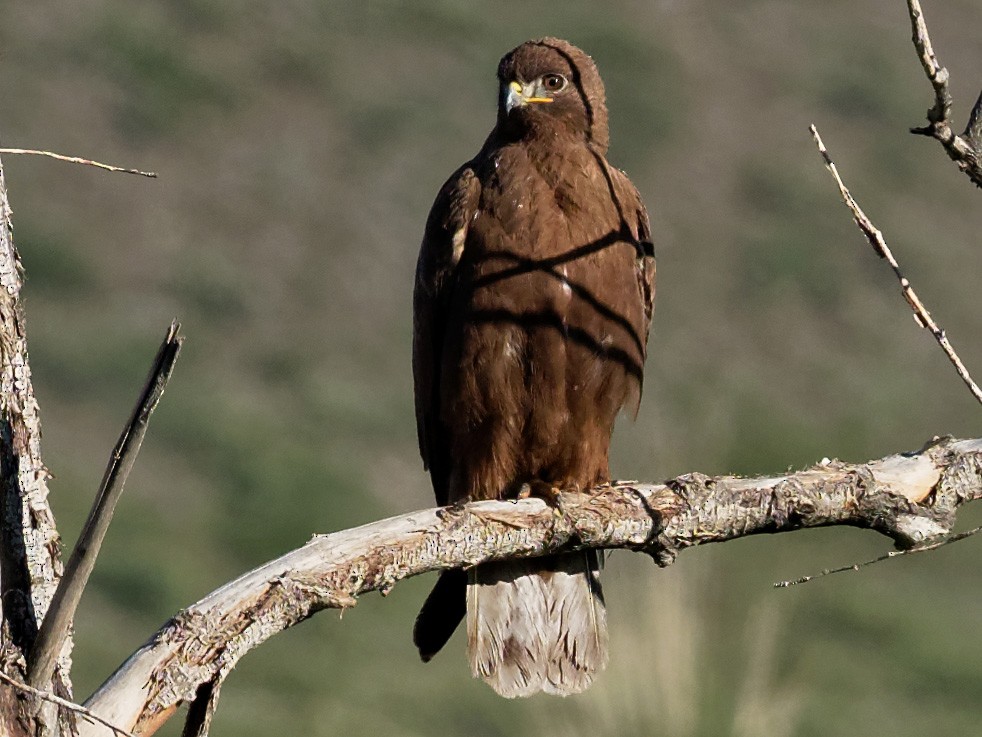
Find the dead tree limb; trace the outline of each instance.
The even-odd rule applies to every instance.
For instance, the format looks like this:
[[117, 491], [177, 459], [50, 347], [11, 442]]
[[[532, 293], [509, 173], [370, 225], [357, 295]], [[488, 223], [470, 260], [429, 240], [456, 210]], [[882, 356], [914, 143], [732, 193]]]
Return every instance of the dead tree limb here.
[[120, 167], [99, 162], [81, 157], [64, 155], [54, 152], [35, 149], [13, 148], [0, 148], [0, 154], [14, 154], [43, 156], [66, 162], [96, 167], [107, 171], [134, 174], [156, 179], [157, 173], [130, 168]]
[[175, 320], [170, 326], [153, 362], [145, 385], [127, 423], [112, 452], [99, 490], [78, 540], [73, 549], [48, 611], [41, 624], [36, 641], [28, 657], [28, 685], [39, 690], [50, 680], [58, 655], [71, 629], [76, 609], [89, 578], [130, 471], [134, 464], [147, 430], [150, 416], [158, 404], [171, 375], [184, 339], [179, 334], [179, 325]]
[[[373, 591], [387, 593], [398, 580], [439, 569], [472, 566], [489, 560], [534, 556], [590, 548], [623, 548], [650, 553], [660, 565], [668, 565], [683, 548], [756, 534], [784, 532], [809, 527], [845, 525], [872, 529], [891, 537], [900, 549], [935, 543], [951, 534], [959, 505], [982, 497], [982, 439], [960, 440], [936, 439], [918, 452], [894, 455], [860, 465], [829, 461], [797, 473], [754, 479], [687, 474], [662, 484], [623, 482], [584, 493], [562, 493], [555, 508], [538, 499], [478, 503], [414, 512], [345, 531], [314, 537], [309, 543], [232, 581], [173, 617], [86, 702], [86, 707], [120, 728], [149, 735], [181, 705], [192, 704], [201, 718], [191, 733], [205, 734], [221, 683], [242, 656], [272, 636], [323, 609], [354, 607], [359, 595]], [[111, 734], [106, 728], [89, 723], [79, 725], [82, 737]]]
[[978, 98], [971, 112], [965, 131], [960, 136], [952, 130], [950, 118], [952, 99], [949, 88], [949, 72], [939, 62], [933, 48], [919, 0], [906, 0], [912, 29], [912, 40], [926, 75], [934, 90], [935, 98], [934, 104], [927, 112], [928, 125], [911, 129], [912, 133], [931, 137], [940, 142], [948, 155], [976, 186], [982, 187], [982, 93]]
[[[70, 658], [72, 649], [71, 622], [77, 600], [111, 514], [111, 499], [118, 494], [143, 435], [147, 419], [161, 393], [181, 343], [174, 323], [158, 358], [160, 372], [154, 372], [131, 422], [115, 451], [100, 496], [99, 513], [90, 518], [93, 533], [82, 538], [72, 560], [82, 575], [62, 579], [61, 543], [48, 502], [48, 472], [41, 460], [39, 409], [33, 391], [20, 293], [22, 286], [21, 263], [13, 241], [10, 209], [2, 167], [0, 162], [0, 636], [0, 670], [5, 686], [0, 686], [0, 735], [30, 734], [44, 737], [75, 733], [75, 715], [86, 711], [71, 703]], [[0, 148], [4, 152], [42, 155], [110, 170], [154, 175], [44, 151]], [[22, 684], [24, 672], [33, 670], [33, 685]], [[41, 667], [27, 668], [29, 659]]]
[[16, 690], [30, 695], [41, 701], [48, 702], [79, 715], [83, 718], [92, 720], [101, 723], [119, 737], [134, 737], [131, 733], [118, 729], [112, 724], [102, 719], [84, 707], [75, 703], [57, 696], [49, 692], [43, 691], [18, 681], [0, 670], [0, 680], [7, 684]]
[[[22, 285], [20, 260], [12, 239], [11, 213], [0, 162], [0, 609], [3, 637], [0, 665], [8, 674], [22, 674], [23, 663], [37, 636], [38, 624], [45, 615], [61, 575], [60, 540], [48, 501], [48, 471], [42, 462], [40, 450], [40, 418], [33, 388], [28, 357], [24, 315], [20, 295]], [[59, 663], [52, 688], [60, 697], [72, 696], [69, 676], [72, 641], [68, 636], [56, 654]], [[47, 702], [37, 715], [37, 734], [57, 733], [54, 705]], [[21, 727], [5, 723], [13, 717], [10, 709], [0, 709], [0, 734], [18, 734]]]
[[812, 124], [809, 129], [827, 168], [834, 178], [843, 201], [852, 213], [854, 221], [878, 256], [887, 261], [898, 280], [903, 296], [912, 310], [916, 323], [930, 332], [977, 402], [982, 403], [982, 390], [971, 376], [967, 368], [951, 344], [945, 331], [939, 326], [902, 272], [898, 263], [881, 232], [866, 215], [842, 180], [835, 165], [822, 140], [816, 127]]

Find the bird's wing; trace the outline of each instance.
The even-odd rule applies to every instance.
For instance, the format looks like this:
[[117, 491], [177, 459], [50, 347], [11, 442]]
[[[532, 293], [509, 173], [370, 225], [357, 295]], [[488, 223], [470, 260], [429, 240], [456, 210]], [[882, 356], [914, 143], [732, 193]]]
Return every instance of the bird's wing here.
[[634, 212], [636, 220], [636, 238], [639, 248], [636, 264], [639, 288], [643, 304], [645, 319], [642, 334], [646, 347], [648, 334], [654, 307], [656, 272], [656, 263], [649, 218], [643, 202], [637, 190], [628, 181], [633, 195]]
[[[647, 354], [648, 335], [654, 307], [656, 266], [649, 218], [641, 196], [625, 173], [607, 164], [609, 180], [621, 220], [621, 226], [633, 241], [636, 248], [634, 267], [638, 290], [637, 295], [641, 308], [639, 312], [629, 311], [634, 314], [632, 330], [639, 340], [642, 353], [640, 357], [642, 364]], [[643, 373], [639, 378], [637, 390], [625, 401], [625, 405], [636, 417], [640, 404], [643, 377]]]
[[450, 464], [447, 432], [440, 420], [440, 375], [448, 306], [456, 279], [456, 270], [466, 244], [468, 227], [477, 211], [481, 189], [480, 182], [469, 164], [465, 164], [450, 177], [439, 192], [429, 214], [417, 264], [414, 298], [413, 365], [418, 441], [424, 465], [430, 472], [438, 504], [448, 504]]
[[638, 334], [646, 346], [649, 328], [654, 308], [655, 286], [655, 257], [649, 218], [641, 196], [626, 174], [613, 167], [609, 167], [614, 193], [624, 226], [628, 229], [637, 246], [636, 270], [639, 292], [643, 310], [643, 324], [639, 326]]

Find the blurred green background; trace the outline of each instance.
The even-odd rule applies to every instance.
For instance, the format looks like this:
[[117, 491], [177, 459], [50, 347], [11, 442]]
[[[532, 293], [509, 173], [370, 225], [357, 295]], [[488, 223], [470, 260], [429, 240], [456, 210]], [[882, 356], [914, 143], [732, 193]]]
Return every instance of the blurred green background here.
[[[160, 172], [156, 182], [36, 158], [4, 157], [16, 235], [27, 273], [28, 332], [55, 512], [67, 545], [73, 542], [154, 351], [171, 317], [180, 317], [189, 340], [131, 478], [77, 621], [74, 679], [82, 699], [170, 615], [245, 570], [323, 533], [431, 504], [431, 493], [416, 452], [409, 359], [412, 273], [425, 215], [444, 177], [477, 150], [493, 122], [499, 55], [530, 36], [566, 36], [595, 56], [608, 87], [614, 163], [627, 170], [649, 203], [659, 261], [659, 290], [642, 412], [616, 432], [613, 471], [618, 477], [657, 480], [685, 472], [760, 474], [802, 467], [827, 456], [856, 461], [918, 447], [934, 434], [979, 435], [979, 411], [927, 333], [916, 328], [891, 275], [854, 228], [806, 131], [816, 122], [848, 183], [971, 368], [982, 373], [978, 323], [982, 197], [933, 142], [906, 133], [922, 122], [932, 94], [914, 53], [903, 0], [756, 1], [386, 2], [162, 0], [5, 0], [0, 24], [0, 145], [50, 149]], [[430, 665], [419, 664], [410, 640], [411, 621], [432, 579], [402, 583], [386, 601], [371, 595], [343, 617], [326, 612], [247, 655], [224, 688], [214, 735], [815, 735], [976, 733], [982, 723], [982, 596], [976, 540], [784, 591], [771, 582], [879, 555], [889, 542], [869, 532], [835, 529], [752, 539], [687, 551], [671, 569], [659, 570], [641, 556], [615, 552], [605, 573], [613, 639], [611, 670], [582, 697], [506, 702], [468, 675], [460, 636]], [[936, 50], [951, 72], [959, 126], [980, 87], [982, 7], [976, 0], [925, 1]]]

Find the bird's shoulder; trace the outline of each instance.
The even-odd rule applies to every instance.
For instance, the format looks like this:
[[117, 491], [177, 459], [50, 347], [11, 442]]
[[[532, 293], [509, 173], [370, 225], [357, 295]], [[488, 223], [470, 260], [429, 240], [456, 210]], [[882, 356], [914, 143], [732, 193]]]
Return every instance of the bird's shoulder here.
[[431, 208], [424, 233], [424, 240], [438, 240], [444, 237], [452, 237], [455, 232], [464, 226], [475, 210], [480, 197], [481, 183], [476, 171], [480, 164], [474, 159], [462, 165], [450, 175], [439, 191]]
[[481, 182], [475, 171], [475, 163], [473, 159], [459, 167], [445, 182], [437, 194], [427, 219], [417, 265], [417, 290], [433, 291], [442, 279], [460, 260], [467, 234], [467, 229], [478, 207], [481, 193]]

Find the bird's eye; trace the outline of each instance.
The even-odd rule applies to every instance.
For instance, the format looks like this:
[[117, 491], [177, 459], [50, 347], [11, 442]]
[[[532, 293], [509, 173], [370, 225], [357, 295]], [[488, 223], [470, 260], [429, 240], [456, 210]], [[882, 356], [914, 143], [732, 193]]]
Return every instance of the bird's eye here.
[[567, 84], [566, 78], [558, 74], [546, 74], [542, 79], [542, 83], [545, 90], [551, 93], [556, 93], [564, 89]]

